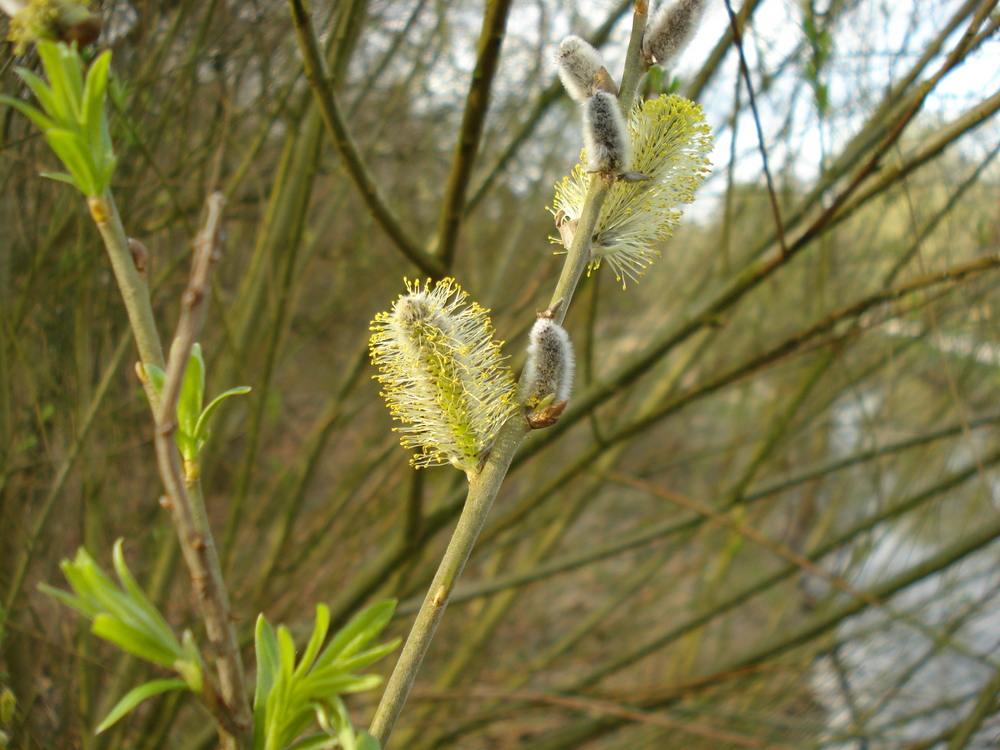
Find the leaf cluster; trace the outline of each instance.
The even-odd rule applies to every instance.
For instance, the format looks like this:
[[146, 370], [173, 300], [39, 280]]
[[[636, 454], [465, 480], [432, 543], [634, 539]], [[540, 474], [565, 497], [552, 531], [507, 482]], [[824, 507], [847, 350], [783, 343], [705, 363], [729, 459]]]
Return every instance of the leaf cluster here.
[[92, 633], [115, 644], [128, 653], [177, 672], [181, 678], [155, 680], [138, 687], [127, 693], [97, 728], [98, 732], [104, 731], [146, 698], [166, 691], [187, 689], [200, 694], [203, 687], [203, 661], [190, 630], [185, 630], [180, 642], [162, 615], [142, 590], [126, 566], [120, 538], [114, 545], [113, 562], [120, 585], [116, 585], [100, 568], [84, 548], [80, 547], [74, 560], [64, 560], [60, 566], [74, 593], [69, 593], [41, 583], [40, 589], [93, 621]]
[[31, 119], [42, 131], [48, 143], [70, 174], [49, 173], [44, 175], [75, 186], [88, 197], [103, 195], [108, 188], [115, 167], [116, 159], [110, 137], [104, 105], [112, 52], [105, 51], [93, 62], [84, 80], [82, 72], [83, 64], [76, 46], [63, 43], [39, 42], [37, 46], [49, 83], [30, 70], [18, 68], [17, 73], [34, 94], [41, 109], [9, 97], [0, 97], [1, 101], [13, 107]]
[[[223, 401], [234, 395], [246, 394], [252, 389], [248, 386], [240, 386], [229, 389], [212, 400], [207, 407], [203, 407], [205, 384], [205, 364], [200, 345], [196, 342], [192, 347], [187, 367], [185, 371], [177, 408], [178, 427], [175, 434], [178, 448], [186, 462], [194, 462], [210, 435], [208, 421]], [[165, 379], [165, 372], [154, 365], [145, 365], [144, 369], [158, 392], [162, 392]]]
[[[255, 635], [257, 662], [257, 681], [254, 702], [254, 750], [309, 750], [313, 748], [341, 747], [345, 750], [376, 750], [380, 744], [366, 732], [354, 730], [340, 695], [364, 691], [377, 687], [383, 681], [379, 675], [357, 675], [357, 671], [379, 660], [398, 646], [400, 638], [371, 648], [365, 648], [384, 628], [391, 618], [396, 605], [395, 600], [387, 600], [371, 606], [354, 617], [321, 651], [330, 623], [329, 609], [324, 605], [317, 606], [314, 630], [305, 650], [296, 664], [294, 641], [286, 626], [279, 626], [276, 633], [263, 615], [258, 616]], [[316, 719], [324, 732], [294, 742]]]

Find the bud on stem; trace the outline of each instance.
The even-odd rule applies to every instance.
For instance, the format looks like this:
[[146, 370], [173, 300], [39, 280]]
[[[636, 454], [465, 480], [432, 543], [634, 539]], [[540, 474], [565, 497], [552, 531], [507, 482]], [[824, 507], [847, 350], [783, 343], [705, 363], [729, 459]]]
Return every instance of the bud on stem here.
[[705, 0], [674, 0], [662, 4], [645, 28], [642, 46], [642, 54], [650, 65], [655, 64], [671, 69], [680, 54], [692, 39], [703, 16], [705, 7]]
[[521, 401], [526, 406], [528, 423], [534, 430], [553, 425], [565, 409], [571, 392], [575, 366], [572, 344], [565, 329], [552, 319], [561, 302], [550, 309], [540, 312], [529, 334], [528, 354], [521, 382]]
[[584, 136], [587, 159], [587, 171], [611, 175], [617, 175], [631, 169], [631, 143], [625, 121], [620, 109], [617, 98], [608, 93], [601, 91], [596, 93], [587, 101], [584, 111]]
[[554, 60], [558, 63], [558, 72], [563, 84], [571, 98], [583, 106], [594, 93], [596, 84], [609, 77], [600, 54], [594, 47], [578, 36], [572, 35], [565, 38], [560, 44]]

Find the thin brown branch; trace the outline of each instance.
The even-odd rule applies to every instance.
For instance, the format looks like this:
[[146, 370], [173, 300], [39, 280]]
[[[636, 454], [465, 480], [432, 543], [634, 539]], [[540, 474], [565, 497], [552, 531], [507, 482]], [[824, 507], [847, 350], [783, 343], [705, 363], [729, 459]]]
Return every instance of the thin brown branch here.
[[196, 241], [191, 278], [182, 298], [182, 311], [166, 372], [155, 436], [157, 459], [166, 494], [165, 501], [177, 530], [181, 548], [204, 616], [208, 638], [215, 652], [221, 690], [222, 705], [207, 700], [219, 725], [224, 748], [247, 748], [252, 727], [251, 713], [245, 690], [243, 668], [229, 604], [216, 550], [202, 500], [196, 472], [186, 474], [174, 439], [177, 405], [191, 349], [204, 321], [210, 296], [210, 272], [218, 252], [218, 237], [223, 201], [220, 193], [209, 197], [206, 226]]
[[326, 65], [320, 53], [315, 33], [309, 13], [301, 0], [289, 0], [291, 15], [302, 53], [305, 74], [319, 106], [328, 133], [357, 189], [373, 217], [401, 252], [423, 272], [433, 277], [443, 276], [444, 268], [439, 259], [428, 255], [410, 239], [380, 192], [352, 139], [334, 95]]
[[[925, 275], [888, 289], [880, 290], [830, 313], [812, 325], [802, 329], [765, 351], [697, 386], [694, 390], [679, 394], [645, 417], [606, 437], [609, 443], [614, 443], [643, 429], [683, 405], [691, 403], [692, 397], [700, 398], [750, 374], [800, 349], [803, 345], [832, 330], [842, 321], [856, 318], [876, 306], [894, 301], [918, 291], [944, 283], [956, 283], [967, 277], [995, 269], [1000, 263], [996, 257], [985, 257], [954, 266], [941, 272]], [[529, 448], [514, 460], [515, 468], [536, 452], [542, 450], [562, 433], [611, 396], [634, 381], [646, 370], [629, 363], [600, 382], [577, 398], [572, 409], [567, 411], [557, 424], [535, 439]]]

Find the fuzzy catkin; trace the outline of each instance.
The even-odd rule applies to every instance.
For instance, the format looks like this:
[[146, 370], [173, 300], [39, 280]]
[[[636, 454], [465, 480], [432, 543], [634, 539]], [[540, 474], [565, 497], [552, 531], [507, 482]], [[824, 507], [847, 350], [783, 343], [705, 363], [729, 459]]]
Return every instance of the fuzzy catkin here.
[[587, 171], [605, 174], [618, 174], [629, 170], [631, 166], [631, 143], [627, 128], [616, 97], [606, 92], [599, 91], [587, 101], [584, 111], [584, 146], [587, 158]]
[[568, 400], [571, 392], [575, 366], [572, 344], [565, 329], [550, 318], [542, 316], [534, 324], [529, 334], [528, 354], [522, 379], [523, 384], [522, 399], [526, 407], [533, 408], [549, 396], [553, 396], [556, 403]]
[[507, 367], [503, 365], [499, 342], [495, 342], [487, 311], [471, 302], [452, 279], [443, 279], [431, 290], [430, 283], [406, 282], [407, 294], [400, 297], [389, 312], [378, 313], [372, 324], [371, 352], [390, 412], [403, 425], [395, 428], [404, 447], [418, 450], [412, 462], [417, 467], [450, 463], [474, 476], [501, 426], [515, 409], [515, 384]]
[[570, 97], [583, 106], [595, 91], [595, 82], [605, 64], [598, 51], [583, 39], [571, 34], [561, 42], [555, 57], [559, 76]]
[[691, 41], [704, 13], [705, 0], [674, 0], [661, 4], [644, 31], [642, 50], [645, 57], [665, 68], [671, 68], [680, 54]]

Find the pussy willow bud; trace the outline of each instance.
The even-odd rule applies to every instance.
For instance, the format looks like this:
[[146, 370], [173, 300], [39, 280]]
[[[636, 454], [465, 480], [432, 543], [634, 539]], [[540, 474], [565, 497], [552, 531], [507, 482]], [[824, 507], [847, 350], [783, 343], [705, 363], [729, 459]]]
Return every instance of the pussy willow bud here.
[[522, 378], [520, 396], [527, 410], [527, 422], [534, 428], [545, 427], [555, 423], [567, 404], [571, 391], [575, 365], [572, 344], [565, 329], [552, 319], [555, 309], [540, 313], [529, 334], [528, 354]]
[[397, 428], [403, 447], [419, 449], [411, 462], [416, 468], [450, 463], [474, 476], [489, 453], [498, 430], [515, 409], [516, 388], [508, 368], [503, 366], [499, 342], [495, 342], [487, 311], [474, 303], [466, 304], [467, 296], [452, 279], [441, 280], [432, 291], [429, 282], [422, 287], [419, 282], [406, 282], [408, 294], [400, 297], [391, 311], [378, 314], [372, 325], [371, 352], [388, 406], [394, 418], [405, 424]]
[[628, 131], [616, 97], [602, 91], [594, 94], [587, 102], [584, 109], [584, 146], [587, 157], [587, 171], [615, 175], [628, 171], [631, 167], [631, 143]]
[[642, 49], [643, 56], [650, 62], [666, 68], [672, 67], [680, 54], [691, 40], [702, 18], [706, 4], [705, 0], [669, 0], [660, 6], [644, 30]]
[[570, 35], [561, 42], [555, 57], [560, 78], [569, 95], [580, 104], [585, 104], [595, 91], [595, 81], [600, 78], [604, 63], [599, 53], [594, 47], [578, 36]]

